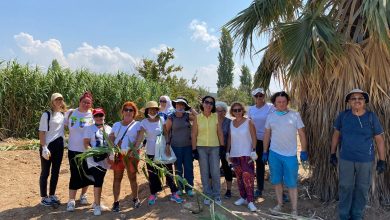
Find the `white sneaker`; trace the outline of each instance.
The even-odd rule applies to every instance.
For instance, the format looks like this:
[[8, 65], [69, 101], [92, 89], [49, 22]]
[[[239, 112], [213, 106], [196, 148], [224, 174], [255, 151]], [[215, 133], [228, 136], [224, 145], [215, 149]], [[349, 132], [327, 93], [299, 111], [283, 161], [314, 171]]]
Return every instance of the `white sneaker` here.
[[291, 214], [293, 217], [297, 217], [298, 215], [297, 210], [293, 210], [292, 212], [291, 210]]
[[76, 201], [72, 200], [68, 202], [67, 207], [67, 211], [69, 212], [73, 212], [75, 209], [75, 202]]
[[278, 204], [279, 205], [277, 205], [271, 209], [269, 209], [271, 213], [271, 214], [275, 215], [279, 215], [282, 209], [282, 206]]
[[245, 204], [247, 204], [247, 203], [246, 199], [242, 198], [239, 199], [233, 203], [238, 206]]
[[205, 205], [209, 206], [210, 204], [210, 200], [208, 199], [204, 199], [204, 205]]
[[215, 201], [216, 204], [221, 205], [222, 205], [222, 201], [221, 198], [216, 198]]
[[80, 204], [85, 205], [89, 204], [88, 203], [87, 196], [86, 194], [82, 194], [81, 196], [80, 194]]
[[93, 213], [95, 216], [100, 216], [101, 214], [101, 207], [99, 205], [95, 205]]
[[252, 212], [256, 212], [257, 210], [257, 209], [253, 202], [250, 202], [248, 205], [248, 209]]

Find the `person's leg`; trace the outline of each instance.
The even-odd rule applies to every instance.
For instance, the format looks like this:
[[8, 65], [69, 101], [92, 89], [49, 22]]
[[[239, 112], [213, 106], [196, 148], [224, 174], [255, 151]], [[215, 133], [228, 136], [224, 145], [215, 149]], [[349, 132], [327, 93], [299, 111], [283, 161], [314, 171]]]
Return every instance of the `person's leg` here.
[[[183, 174], [184, 155], [184, 148], [182, 147], [178, 147], [172, 146], [172, 149], [175, 154], [177, 159], [175, 163], [176, 172], [176, 176], [177, 175], [181, 177], [184, 177]], [[178, 182], [178, 187], [181, 192], [184, 188], [185, 187], [181, 184], [183, 183]]]
[[232, 158], [231, 157], [232, 163], [236, 177], [236, 180], [238, 188], [241, 198], [246, 199], [247, 197], [247, 195], [245, 189], [244, 182], [242, 176], [243, 171], [242, 170], [240, 158], [236, 157]]
[[355, 220], [359, 220], [363, 219], [365, 207], [367, 200], [368, 196], [368, 192], [370, 187], [372, 171], [372, 162], [369, 162], [365, 163], [355, 163], [356, 173], [355, 189], [353, 193], [353, 196], [351, 208], [351, 218]]
[[72, 151], [68, 150], [68, 157], [70, 169], [70, 173], [69, 190], [69, 201], [74, 201], [76, 196], [77, 191], [80, 187], [81, 189], [81, 181], [82, 183], [81, 177], [79, 171], [77, 167], [76, 160], [75, 162], [74, 157], [79, 153]]
[[285, 186], [287, 186], [289, 193], [292, 208], [292, 212], [297, 212], [297, 193], [298, 173], [298, 169], [299, 169], [298, 165], [298, 161], [296, 156], [280, 156], [283, 168], [283, 177]]
[[210, 186], [209, 181], [210, 169], [209, 165], [209, 161], [208, 157], [209, 157], [208, 151], [208, 147], [198, 147], [199, 159], [199, 163], [201, 178], [203, 193], [210, 197], [212, 197], [211, 187]]
[[232, 172], [228, 162], [226, 159], [226, 157], [224, 154], [223, 156], [221, 155], [220, 159], [222, 164], [222, 168], [224, 173], [225, 180], [227, 185], [227, 190], [229, 191], [231, 190], [232, 180]]
[[57, 139], [50, 144], [49, 145], [49, 149], [51, 153], [52, 168], [51, 171], [50, 186], [49, 195], [55, 195], [57, 185], [59, 176], [60, 169], [63, 157], [64, 149], [64, 142], [62, 137]]
[[[158, 172], [156, 168], [151, 165], [150, 166], [147, 162], [148, 177], [149, 181], [149, 186], [151, 195], [155, 195], [156, 194], [162, 190], [161, 181], [158, 175]], [[154, 157], [154, 155], [147, 155], [148, 158], [153, 161]]]
[[[183, 159], [184, 173], [184, 177], [187, 181], [189, 185], [194, 186], [194, 177], [193, 164], [192, 151], [192, 147], [190, 146], [186, 146], [188, 147], [183, 147]], [[188, 187], [185, 188], [186, 192], [187, 192], [192, 189]]]
[[282, 163], [280, 159], [280, 155], [270, 150], [269, 155], [269, 165], [271, 177], [271, 182], [274, 187], [277, 199], [277, 201], [278, 205], [282, 206], [283, 204], [282, 195], [283, 197], [283, 188], [282, 184], [283, 176], [283, 167]]
[[288, 188], [288, 190], [291, 202], [292, 211], [297, 211], [297, 188]]
[[256, 176], [257, 188], [259, 195], [260, 197], [264, 188], [264, 181], [265, 165], [262, 160], [263, 146], [263, 141], [261, 140], [257, 140], [256, 148], [256, 152], [258, 156], [258, 158], [256, 161]]
[[95, 181], [94, 186], [94, 204], [96, 205], [100, 205], [101, 196], [103, 181], [104, 183], [104, 178], [106, 173], [106, 169], [103, 168], [99, 166], [100, 167], [93, 167], [90, 169]]
[[210, 147], [209, 152], [210, 152], [209, 157], [209, 163], [211, 176], [212, 182], [212, 191], [214, 199], [220, 199], [220, 190], [221, 186], [220, 179], [220, 162], [219, 151], [219, 147]]
[[[166, 180], [166, 183], [169, 187], [171, 191], [172, 194], [176, 193], [178, 190], [177, 186], [176, 185], [172, 176], [171, 175], [167, 175], [165, 176]], [[174, 173], [173, 168], [173, 164], [165, 164], [166, 167], [168, 171], [169, 172], [173, 174]]]
[[250, 202], [254, 202], [254, 181], [255, 177], [254, 172], [254, 164], [253, 162], [249, 162], [251, 161], [250, 157], [241, 157], [242, 163], [241, 162], [242, 172], [242, 177], [244, 184], [245, 190], [247, 197], [247, 201]]
[[114, 202], [118, 202], [119, 200], [120, 193], [121, 187], [121, 182], [123, 178], [124, 170], [114, 170], [114, 175], [113, 186], [113, 190]]
[[278, 205], [282, 206], [283, 204], [283, 198], [282, 200], [283, 194], [283, 188], [282, 184], [278, 184], [274, 185], [274, 187], [276, 195]]
[[47, 180], [49, 176], [51, 164], [51, 160], [47, 160], [42, 157], [42, 149], [40, 148], [39, 152], [41, 164], [41, 171], [39, 180], [40, 190], [40, 196], [43, 198], [47, 197]]
[[354, 162], [349, 161], [341, 159], [339, 161], [339, 216], [340, 220], [346, 220], [350, 219], [350, 212], [352, 204], [353, 196], [355, 181], [355, 171]]
[[133, 198], [134, 207], [137, 208], [141, 205], [140, 204], [138, 197], [138, 188], [139, 190], [137, 179], [137, 172], [139, 160], [133, 157], [129, 157], [129, 161], [126, 171], [127, 169], [128, 178], [130, 182], [130, 185], [132, 192], [131, 194]]

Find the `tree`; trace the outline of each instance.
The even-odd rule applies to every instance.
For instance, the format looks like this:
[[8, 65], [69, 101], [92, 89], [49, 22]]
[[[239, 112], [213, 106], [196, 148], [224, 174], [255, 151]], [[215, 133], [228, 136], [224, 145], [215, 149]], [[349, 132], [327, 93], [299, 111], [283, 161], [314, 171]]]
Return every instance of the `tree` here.
[[241, 68], [240, 83], [241, 83], [239, 88], [241, 89], [239, 90], [246, 92], [249, 97], [251, 96], [252, 83], [252, 79], [249, 68], [244, 63]]
[[184, 68], [182, 66], [168, 65], [168, 64], [171, 60], [175, 58], [174, 53], [174, 48], [168, 48], [165, 50], [161, 51], [158, 55], [156, 60], [146, 59], [146, 58], [142, 60], [142, 64], [140, 66], [136, 67], [136, 69], [140, 74], [143, 78], [150, 80], [157, 81], [163, 82], [170, 74], [174, 72], [180, 71]]
[[220, 51], [218, 55], [219, 65], [217, 71], [218, 75], [218, 79], [217, 84], [218, 90], [228, 86], [232, 86], [233, 82], [233, 71], [234, 67], [233, 54], [232, 50], [233, 48], [233, 42], [229, 32], [226, 28], [222, 28], [222, 32], [221, 37], [219, 41], [220, 47]]
[[[239, 42], [241, 55], [258, 53], [253, 43], [253, 37], [265, 34], [269, 35], [271, 40], [265, 49], [263, 58], [255, 74], [255, 86], [268, 87], [271, 77], [275, 77], [281, 80], [293, 97], [296, 105], [299, 109], [304, 121], [309, 143], [310, 164], [313, 170], [310, 180], [312, 190], [319, 195], [326, 201], [334, 199], [337, 194], [337, 169], [330, 167], [329, 161], [331, 135], [333, 131], [333, 121], [338, 113], [346, 108], [344, 100], [344, 95], [353, 88], [360, 88], [370, 93], [369, 109], [382, 113], [378, 115], [383, 127], [390, 128], [390, 101], [388, 94], [390, 94], [390, 42], [389, 34], [390, 10], [389, 1], [368, 0], [342, 1], [325, 0], [321, 1], [310, 1], [286, 0], [282, 1], [262, 0], [254, 0], [249, 7], [243, 10], [225, 25], [232, 34], [233, 38]], [[389, 198], [390, 192], [389, 170], [384, 178], [376, 176], [374, 181], [375, 189], [370, 191], [370, 201], [379, 201], [379, 198]], [[385, 140], [388, 147], [390, 143], [390, 131], [385, 130]], [[385, 152], [390, 155], [390, 147]]]
[[245, 91], [229, 86], [219, 90], [218, 99], [219, 100], [225, 102], [229, 105], [230, 105], [234, 102], [239, 101], [245, 104], [246, 105], [248, 105], [252, 102], [251, 97], [248, 97], [247, 93]]

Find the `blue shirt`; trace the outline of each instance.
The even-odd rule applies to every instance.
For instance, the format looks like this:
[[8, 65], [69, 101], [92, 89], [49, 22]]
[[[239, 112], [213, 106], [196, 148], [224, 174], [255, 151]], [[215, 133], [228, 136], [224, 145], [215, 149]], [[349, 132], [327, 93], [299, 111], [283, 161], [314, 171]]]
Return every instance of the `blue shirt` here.
[[370, 162], [374, 160], [374, 148], [373, 137], [383, 133], [382, 127], [377, 117], [373, 112], [367, 111], [361, 116], [354, 115], [351, 110], [347, 110], [340, 113], [337, 118], [334, 124], [334, 128], [338, 130], [341, 134], [340, 139], [341, 143], [340, 146], [340, 158], [346, 160], [356, 162]]

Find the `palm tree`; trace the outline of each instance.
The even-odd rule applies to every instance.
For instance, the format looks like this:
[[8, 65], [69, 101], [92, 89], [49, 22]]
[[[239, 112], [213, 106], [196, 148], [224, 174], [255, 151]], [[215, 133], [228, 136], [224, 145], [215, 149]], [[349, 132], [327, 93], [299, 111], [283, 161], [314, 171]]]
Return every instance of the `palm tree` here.
[[[333, 131], [333, 121], [338, 113], [346, 108], [344, 100], [344, 95], [353, 88], [361, 88], [369, 92], [370, 96], [369, 108], [377, 113], [385, 130], [386, 146], [390, 146], [390, 86], [390, 40], [389, 36], [390, 12], [390, 0], [309, 0], [305, 1], [289, 0], [254, 0], [249, 7], [242, 11], [225, 25], [231, 33], [234, 40], [238, 43], [242, 55], [248, 54], [252, 55], [259, 52], [254, 46], [255, 36], [267, 34], [270, 40], [268, 46], [264, 49], [264, 55], [255, 75], [255, 86], [262, 86], [268, 88], [271, 77], [276, 77], [286, 85], [301, 113], [307, 129], [311, 170], [311, 190], [324, 200], [329, 201], [335, 198], [337, 194], [337, 169], [330, 166], [329, 161], [331, 135]], [[390, 190], [389, 171], [383, 176], [374, 176], [374, 181], [370, 191], [370, 201], [383, 201], [390, 196]], [[390, 154], [390, 148], [387, 148], [387, 159]]]

